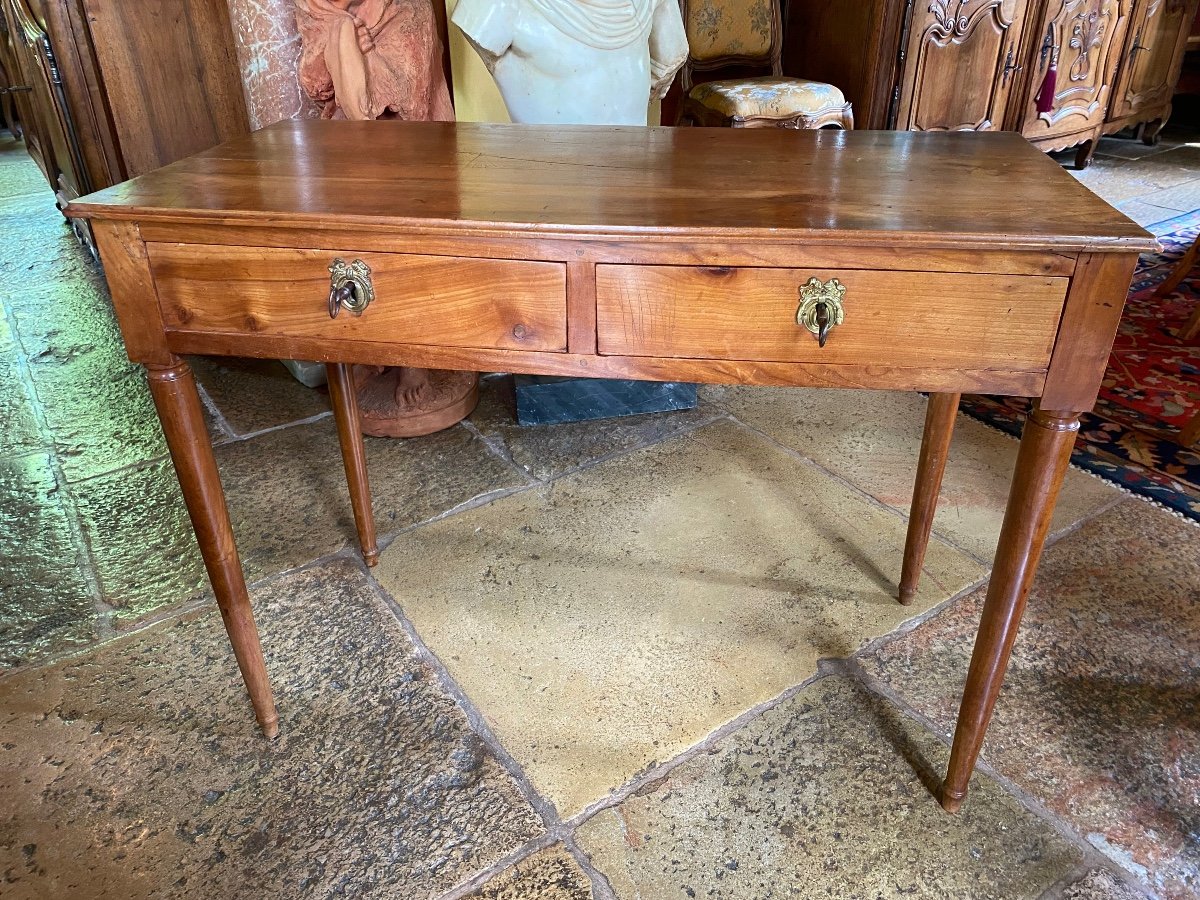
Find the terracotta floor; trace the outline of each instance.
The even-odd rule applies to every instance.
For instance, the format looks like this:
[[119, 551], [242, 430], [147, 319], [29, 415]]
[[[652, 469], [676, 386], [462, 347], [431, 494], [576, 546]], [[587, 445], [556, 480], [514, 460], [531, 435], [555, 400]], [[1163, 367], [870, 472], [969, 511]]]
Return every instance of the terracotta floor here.
[[[207, 587], [141, 373], [125, 361], [99, 272], [62, 223], [32, 163], [10, 139], [0, 143], [0, 560], [0, 896], [7, 898], [267, 897], [528, 898], [1186, 898], [1200, 894], [1200, 529], [1077, 471], [1071, 472], [1001, 704], [964, 812], [949, 818], [927, 792], [941, 771], [1017, 445], [978, 423], [961, 418], [922, 591], [911, 609], [893, 601], [924, 400], [897, 394], [706, 388], [698, 411], [574, 426], [517, 429], [497, 380], [470, 421], [429, 439], [368, 442], [377, 518], [388, 545], [377, 573], [360, 564], [326, 397], [298, 385], [275, 363], [196, 361], [283, 720], [280, 740], [260, 739]], [[1158, 148], [1109, 139], [1082, 180], [1147, 225], [1200, 206], [1200, 145], [1171, 130]]]

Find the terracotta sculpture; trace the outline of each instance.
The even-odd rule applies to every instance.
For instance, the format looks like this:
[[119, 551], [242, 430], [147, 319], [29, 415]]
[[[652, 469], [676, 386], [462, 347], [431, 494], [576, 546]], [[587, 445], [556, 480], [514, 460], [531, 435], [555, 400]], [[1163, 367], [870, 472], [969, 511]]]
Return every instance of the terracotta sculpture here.
[[[431, 0], [296, 0], [297, 20], [303, 43], [299, 75], [304, 90], [321, 105], [323, 118], [453, 121], [454, 114], [442, 65], [442, 48]], [[357, 366], [354, 372], [365, 434], [406, 438], [431, 433], [456, 423], [471, 412], [478, 400], [478, 376], [474, 373], [423, 370], [414, 368]], [[348, 149], [347, 165], [354, 164]]]
[[688, 45], [678, 0], [460, 0], [453, 14], [453, 22], [463, 31], [495, 78], [514, 123], [607, 124], [645, 125], [648, 102], [662, 98], [688, 55]]
[[323, 117], [358, 119], [398, 118], [408, 120], [450, 121], [455, 118], [442, 66], [442, 49], [430, 0], [296, 0], [297, 18], [303, 44], [299, 75], [304, 90], [323, 106]]

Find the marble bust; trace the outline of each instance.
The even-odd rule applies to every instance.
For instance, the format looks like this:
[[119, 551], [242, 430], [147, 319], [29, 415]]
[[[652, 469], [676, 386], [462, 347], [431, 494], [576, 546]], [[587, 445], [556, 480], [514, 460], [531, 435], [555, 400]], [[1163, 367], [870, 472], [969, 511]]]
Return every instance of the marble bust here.
[[688, 43], [677, 0], [459, 0], [451, 20], [462, 30], [496, 80], [513, 122], [537, 124], [608, 124], [645, 125], [648, 103], [662, 98], [688, 55]]

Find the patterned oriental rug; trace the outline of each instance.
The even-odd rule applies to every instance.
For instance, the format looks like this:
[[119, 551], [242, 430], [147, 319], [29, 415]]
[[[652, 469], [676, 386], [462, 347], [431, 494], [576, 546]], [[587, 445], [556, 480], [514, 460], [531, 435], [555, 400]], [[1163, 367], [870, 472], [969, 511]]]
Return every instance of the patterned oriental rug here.
[[[1200, 342], [1185, 344], [1175, 336], [1200, 301], [1200, 267], [1195, 268], [1171, 296], [1155, 301], [1151, 294], [1200, 232], [1200, 210], [1151, 226], [1164, 250], [1144, 255], [1138, 265], [1095, 411], [1084, 415], [1072, 463], [1200, 523], [1200, 447], [1183, 447], [1178, 443], [1180, 430], [1200, 408]], [[984, 396], [963, 396], [962, 411], [1011, 435], [1019, 435], [1030, 400]]]

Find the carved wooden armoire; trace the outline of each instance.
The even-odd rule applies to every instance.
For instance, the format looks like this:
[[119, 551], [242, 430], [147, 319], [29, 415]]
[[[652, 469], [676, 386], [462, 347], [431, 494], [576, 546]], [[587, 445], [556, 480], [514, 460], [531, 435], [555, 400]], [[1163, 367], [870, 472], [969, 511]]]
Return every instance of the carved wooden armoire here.
[[250, 131], [226, 0], [0, 0], [0, 67], [8, 84], [5, 114], [14, 116], [31, 155], [42, 169], [61, 206], [72, 199], [154, 169]]
[[1199, 0], [867, 0], [852, 4], [831, 4], [821, 0], [789, 0], [787, 11], [784, 66], [787, 74], [836, 83], [854, 105], [859, 127], [925, 130], [1015, 130], [1046, 151], [1078, 146], [1077, 165], [1086, 166], [1099, 136], [1140, 124], [1144, 141], [1153, 142], [1170, 113], [1172, 92], [1180, 71], [1186, 40]]

